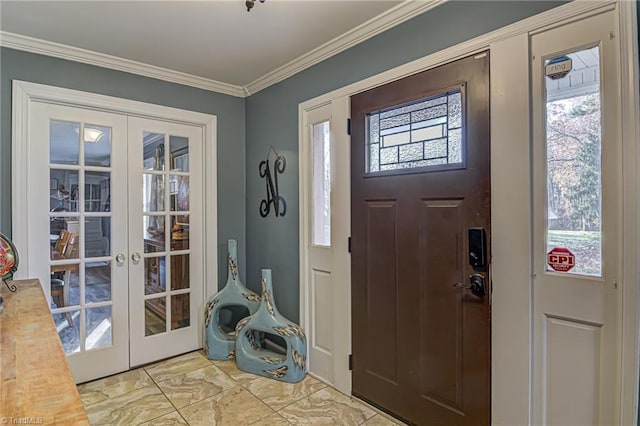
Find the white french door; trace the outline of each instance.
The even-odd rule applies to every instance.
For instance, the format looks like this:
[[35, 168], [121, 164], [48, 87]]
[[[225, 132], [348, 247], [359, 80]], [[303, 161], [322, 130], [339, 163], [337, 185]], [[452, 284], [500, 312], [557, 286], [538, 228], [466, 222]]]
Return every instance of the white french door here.
[[199, 314], [202, 310], [203, 292], [203, 214], [203, 178], [202, 129], [195, 127], [155, 120], [130, 117], [128, 154], [129, 160], [129, 248], [131, 265], [129, 278], [131, 366], [138, 365], [199, 348], [201, 331]]
[[[53, 318], [75, 379], [79, 383], [125, 370], [129, 367], [128, 304], [128, 265], [115, 259], [116, 253], [127, 252], [127, 159], [123, 153], [127, 147], [126, 116], [44, 103], [32, 103], [28, 173], [28, 192], [29, 276], [38, 276], [51, 303]], [[58, 240], [66, 234], [65, 244]]]
[[123, 371], [135, 366], [202, 347], [201, 313], [203, 307], [204, 257], [203, 127], [41, 102], [32, 102], [29, 114], [29, 135], [27, 144], [28, 256], [28, 276], [38, 276], [50, 301], [54, 321], [75, 380], [79, 383]]
[[620, 364], [620, 303], [622, 286], [629, 284], [621, 281], [621, 159], [619, 74], [616, 19], [614, 12], [608, 12], [531, 36], [532, 72], [534, 183], [534, 364], [533, 423], [555, 425], [593, 425], [618, 424], [620, 416], [619, 391]]

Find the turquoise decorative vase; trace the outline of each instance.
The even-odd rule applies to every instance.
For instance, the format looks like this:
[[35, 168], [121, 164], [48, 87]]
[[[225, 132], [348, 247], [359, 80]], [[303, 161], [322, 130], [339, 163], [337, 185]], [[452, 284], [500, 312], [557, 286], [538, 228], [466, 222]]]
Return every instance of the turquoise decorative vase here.
[[[307, 370], [307, 355], [306, 338], [302, 329], [282, 316], [277, 309], [273, 296], [271, 269], [262, 269], [262, 298], [259, 309], [252, 315], [238, 322], [236, 329], [236, 361], [238, 369], [281, 381], [293, 383], [301, 381], [305, 377]], [[287, 348], [280, 348], [274, 341], [284, 342]], [[270, 340], [269, 335], [273, 336]]]
[[229, 239], [228, 244], [228, 278], [224, 288], [208, 300], [205, 311], [205, 325], [206, 349], [208, 358], [219, 360], [230, 359], [234, 357], [236, 336], [235, 327], [239, 320], [256, 312], [260, 303], [260, 296], [245, 287], [239, 279], [237, 265], [237, 240]]

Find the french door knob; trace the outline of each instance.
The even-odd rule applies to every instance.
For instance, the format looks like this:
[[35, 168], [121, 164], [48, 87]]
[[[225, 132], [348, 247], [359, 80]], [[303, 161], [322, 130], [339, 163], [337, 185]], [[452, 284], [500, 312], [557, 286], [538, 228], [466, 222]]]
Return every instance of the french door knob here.
[[120, 264], [124, 263], [125, 259], [126, 261], [126, 257], [123, 253], [119, 253], [115, 258], [116, 262]]
[[138, 252], [134, 252], [131, 256], [132, 261], [134, 262], [138, 262], [140, 260], [141, 256]]

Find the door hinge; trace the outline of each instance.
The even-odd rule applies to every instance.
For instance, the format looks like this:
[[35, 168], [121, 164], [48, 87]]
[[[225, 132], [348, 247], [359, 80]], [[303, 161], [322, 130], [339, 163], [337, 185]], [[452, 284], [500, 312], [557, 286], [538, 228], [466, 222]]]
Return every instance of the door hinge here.
[[351, 253], [351, 246], [352, 248], [351, 243], [351, 237], [348, 237], [348, 252]]
[[351, 354], [349, 354], [348, 359], [348, 368], [350, 371], [353, 370], [353, 355]]
[[350, 135], [351, 135], [351, 120], [349, 117], [347, 120], [347, 134]]

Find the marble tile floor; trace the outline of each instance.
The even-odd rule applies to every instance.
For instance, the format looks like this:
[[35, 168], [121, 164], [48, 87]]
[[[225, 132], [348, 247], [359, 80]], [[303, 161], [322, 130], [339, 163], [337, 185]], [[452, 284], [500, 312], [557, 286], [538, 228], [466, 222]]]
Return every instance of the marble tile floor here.
[[77, 386], [91, 425], [192, 425], [274, 426], [303, 425], [338, 425], [391, 426], [403, 424], [361, 401], [343, 394], [309, 375], [300, 383], [290, 384], [269, 379], [238, 370], [234, 361], [209, 361], [202, 351], [196, 351], [130, 371]]

